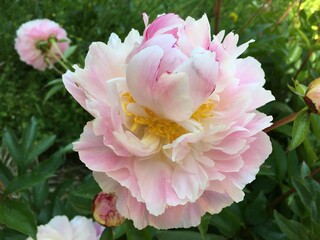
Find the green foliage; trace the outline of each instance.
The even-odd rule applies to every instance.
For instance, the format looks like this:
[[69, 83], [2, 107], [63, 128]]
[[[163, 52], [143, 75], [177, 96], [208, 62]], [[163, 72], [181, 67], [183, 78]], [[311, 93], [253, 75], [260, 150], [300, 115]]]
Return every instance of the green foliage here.
[[299, 146], [305, 139], [307, 136], [309, 132], [310, 118], [310, 113], [306, 110], [301, 110], [303, 111], [299, 112], [294, 122], [292, 131], [292, 139], [290, 143], [289, 142], [288, 150], [292, 150]]
[[14, 200], [9, 200], [3, 199], [5, 200], [0, 200], [0, 222], [8, 227], [16, 230], [30, 236], [34, 239], [36, 239], [37, 226], [35, 217], [32, 211], [27, 203]]
[[27, 166], [33, 163], [37, 158], [40, 155], [50, 147], [52, 146], [56, 136], [45, 137], [39, 141], [36, 142], [35, 140], [37, 129], [37, 123], [35, 119], [36, 118], [32, 118], [30, 122], [26, 127], [23, 135], [19, 142], [18, 139], [11, 129], [7, 128], [4, 129], [3, 140], [7, 147], [13, 159], [18, 167], [19, 172], [25, 172]]
[[[39, 214], [38, 220], [42, 221], [40, 216], [42, 209], [49, 208], [48, 203], [49, 195], [54, 195], [56, 191], [49, 193], [49, 179], [51, 179], [56, 171], [64, 163], [64, 154], [70, 150], [69, 146], [62, 148], [43, 159], [39, 162], [42, 154], [47, 151], [53, 145], [55, 138], [54, 136], [43, 137], [39, 140], [37, 136], [37, 122], [35, 118], [32, 118], [25, 128], [21, 137], [19, 138], [8, 128], [4, 128], [2, 149], [8, 150], [8, 161], [5, 159], [0, 159], [0, 223], [10, 228], [35, 238], [37, 223], [37, 215]], [[13, 233], [9, 232], [2, 237], [4, 239]], [[46, 222], [53, 215], [49, 214], [46, 218]], [[14, 237], [19, 237], [19, 234]]]

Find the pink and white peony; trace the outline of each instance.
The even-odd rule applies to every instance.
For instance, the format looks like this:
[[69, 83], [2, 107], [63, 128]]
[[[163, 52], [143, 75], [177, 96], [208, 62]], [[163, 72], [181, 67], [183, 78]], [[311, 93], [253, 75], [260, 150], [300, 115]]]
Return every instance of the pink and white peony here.
[[[25, 62], [30, 65], [31, 65], [36, 69], [44, 71], [47, 68], [52, 68], [52, 64], [55, 63], [57, 58], [61, 58], [61, 53], [63, 54], [69, 46], [69, 40], [66, 31], [54, 21], [47, 19], [38, 19], [36, 20], [29, 21], [21, 25], [17, 32], [17, 36], [15, 40], [15, 47], [20, 57], [21, 61]], [[56, 44], [51, 44], [53, 40]]]
[[255, 110], [274, 99], [271, 93], [263, 88], [265, 82], [264, 73], [259, 62], [252, 57], [238, 58], [248, 47], [249, 42], [237, 47], [238, 35], [231, 33], [224, 37], [224, 30], [211, 40], [210, 28], [206, 14], [199, 21], [189, 17], [185, 20], [174, 14], [160, 15], [149, 25], [148, 16], [144, 14], [145, 30], [142, 37], [136, 30], [132, 30], [123, 42], [113, 32], [107, 44], [100, 42], [91, 43], [83, 69], [75, 66], [75, 72], [69, 71], [62, 76], [66, 88], [82, 106], [95, 118], [86, 125], [79, 141], [74, 144], [74, 149], [79, 152], [80, 159], [94, 172], [94, 177], [104, 192], [115, 193], [118, 197], [116, 207], [121, 215], [133, 221], [135, 226], [140, 229], [150, 225], [160, 229], [197, 226], [205, 213], [217, 213], [234, 202], [240, 202], [244, 196], [243, 187], [254, 180], [259, 168], [271, 152], [271, 144], [269, 138], [262, 130], [271, 125], [272, 118]]
[[[37, 239], [40, 240], [99, 240], [104, 228], [98, 224], [99, 225], [95, 224], [92, 220], [85, 217], [79, 216], [74, 217], [70, 222], [66, 216], [56, 216], [50, 220], [46, 225], [42, 225], [38, 226]], [[26, 240], [32, 240], [31, 236]]]

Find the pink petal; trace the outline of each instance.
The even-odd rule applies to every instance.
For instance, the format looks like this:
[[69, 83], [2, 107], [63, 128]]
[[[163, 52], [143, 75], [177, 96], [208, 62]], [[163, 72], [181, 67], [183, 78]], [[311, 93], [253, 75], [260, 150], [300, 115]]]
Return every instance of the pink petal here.
[[108, 147], [103, 144], [103, 136], [94, 136], [92, 122], [89, 122], [85, 127], [83, 132], [80, 137], [79, 141], [74, 143], [74, 150], [79, 152], [80, 161], [84, 162], [87, 167], [93, 171], [104, 172], [118, 170], [122, 168], [126, 167], [128, 158], [118, 156]]
[[179, 35], [178, 45], [181, 50], [187, 55], [190, 56], [193, 49], [199, 47], [200, 47], [207, 50], [209, 47], [211, 34], [210, 33], [210, 27], [206, 14], [204, 14], [201, 19], [197, 20], [197, 21], [190, 17], [189, 16], [186, 20], [186, 25], [184, 29], [179, 32], [180, 36]]
[[[166, 14], [158, 17], [147, 27], [144, 33], [144, 36], [147, 40], [157, 35], [163, 34], [167, 32], [170, 32], [174, 34], [175, 32], [171, 30], [178, 27], [185, 22], [177, 15], [170, 13], [171, 14]], [[146, 19], [144, 16], [145, 21], [146, 23]]]
[[142, 198], [146, 205], [146, 209], [153, 215], [157, 216], [162, 214], [165, 210], [168, 205], [177, 205], [179, 201], [176, 195], [171, 186], [171, 182], [172, 168], [169, 163], [164, 162], [166, 161], [165, 156], [158, 155], [150, 159], [143, 160], [139, 160], [134, 163], [134, 167], [135, 173], [137, 177], [141, 193]]
[[219, 65], [215, 58], [215, 54], [209, 51], [205, 51], [201, 48], [194, 50], [190, 59], [186, 61], [177, 68], [175, 72], [185, 72], [188, 76], [189, 84], [189, 88], [190, 94], [194, 101], [194, 110], [196, 110], [209, 96], [214, 91], [218, 75], [218, 69]]
[[207, 185], [208, 178], [206, 172], [202, 168], [202, 167], [198, 165], [196, 161], [195, 162], [191, 153], [183, 162], [176, 166], [173, 172], [172, 179], [172, 186], [180, 199], [185, 199], [191, 202], [196, 201], [203, 192]]
[[[65, 74], [62, 75], [63, 82], [67, 90], [78, 102], [84, 109], [86, 109], [86, 105], [85, 101], [86, 99], [86, 95], [84, 89], [80, 87], [76, 84], [77, 80], [77, 75], [74, 73], [68, 70]], [[79, 69], [76, 65], [73, 66], [76, 70]]]
[[161, 48], [155, 46], [144, 49], [133, 57], [128, 64], [127, 77], [127, 83], [130, 92], [137, 103], [148, 108], [160, 116], [177, 121], [181, 121], [188, 118], [192, 113], [192, 100], [188, 94], [188, 88], [189, 90], [188, 81], [186, 75], [182, 73], [170, 74], [164, 74], [157, 80], [157, 75], [160, 62], [163, 56], [163, 52]]

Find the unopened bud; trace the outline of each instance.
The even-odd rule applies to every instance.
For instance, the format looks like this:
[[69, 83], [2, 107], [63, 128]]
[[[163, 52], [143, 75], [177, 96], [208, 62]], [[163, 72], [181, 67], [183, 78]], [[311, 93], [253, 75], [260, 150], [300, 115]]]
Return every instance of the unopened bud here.
[[115, 194], [113, 193], [109, 193], [109, 194], [101, 192], [101, 193], [97, 194], [94, 200], [93, 205], [93, 215], [95, 220], [102, 225], [109, 227], [114, 227], [119, 225], [123, 223], [125, 219], [124, 217], [120, 215], [116, 208], [116, 202], [117, 198]]
[[316, 78], [318, 79], [313, 80], [308, 87], [306, 94], [304, 98], [305, 102], [311, 111], [315, 113], [320, 114], [320, 78]]

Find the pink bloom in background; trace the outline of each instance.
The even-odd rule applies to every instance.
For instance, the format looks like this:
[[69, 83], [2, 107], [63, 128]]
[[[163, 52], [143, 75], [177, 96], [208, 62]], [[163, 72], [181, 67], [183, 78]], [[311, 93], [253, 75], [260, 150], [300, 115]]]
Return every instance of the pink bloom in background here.
[[75, 65], [75, 72], [69, 71], [62, 76], [66, 88], [82, 106], [95, 118], [86, 125], [79, 141], [74, 144], [74, 149], [79, 152], [80, 159], [94, 172], [94, 177], [104, 192], [117, 194], [117, 210], [122, 216], [133, 220], [135, 226], [140, 229], [150, 225], [161, 229], [197, 226], [205, 213], [217, 213], [234, 202], [243, 201], [245, 185], [253, 181], [260, 167], [271, 152], [271, 144], [269, 138], [262, 130], [271, 125], [271, 117], [257, 111], [256, 109], [273, 100], [271, 92], [264, 89], [264, 73], [258, 61], [252, 57], [238, 58], [248, 47], [249, 42], [237, 47], [238, 35], [230, 33], [224, 37], [224, 30], [211, 40], [210, 28], [206, 14], [199, 21], [189, 17], [185, 20], [174, 14], [168, 14], [157, 17], [150, 25], [147, 17], [144, 13], [145, 30], [143, 36], [133, 29], [123, 42], [113, 32], [107, 44], [100, 42], [91, 43], [83, 69]]
[[[42, 225], [38, 226], [37, 239], [40, 240], [99, 240], [104, 228], [98, 224], [94, 223], [92, 220], [82, 216], [75, 216], [70, 222], [66, 216], [56, 216], [50, 220], [46, 225]], [[30, 237], [26, 240], [33, 240]]]
[[[39, 70], [44, 70], [47, 68], [51, 68], [52, 64], [56, 62], [55, 58], [51, 55], [54, 54], [58, 58], [60, 58], [59, 50], [63, 54], [69, 46], [69, 39], [67, 38], [67, 34], [65, 30], [55, 22], [48, 19], [38, 19], [36, 20], [29, 21], [21, 25], [17, 32], [17, 36], [15, 40], [15, 47], [20, 57], [21, 61], [25, 62], [30, 65]], [[56, 41], [56, 47], [50, 43], [50, 38]]]
[[116, 201], [117, 197], [112, 193], [108, 194], [101, 192], [95, 198], [93, 202], [93, 215], [94, 219], [102, 225], [109, 227], [114, 227], [119, 225], [123, 223], [125, 219], [125, 218], [121, 216], [118, 212], [116, 208]]

